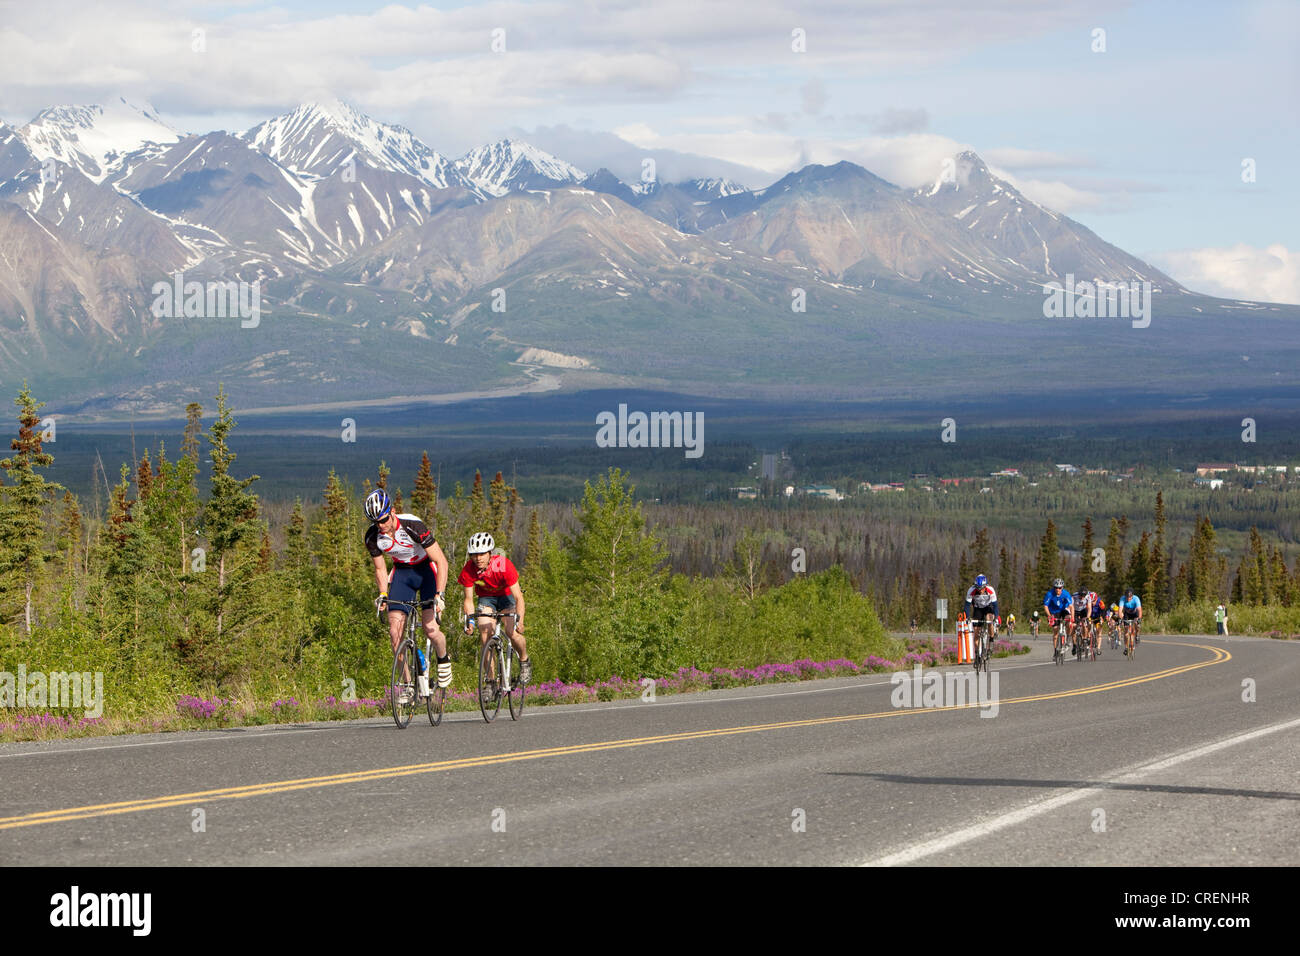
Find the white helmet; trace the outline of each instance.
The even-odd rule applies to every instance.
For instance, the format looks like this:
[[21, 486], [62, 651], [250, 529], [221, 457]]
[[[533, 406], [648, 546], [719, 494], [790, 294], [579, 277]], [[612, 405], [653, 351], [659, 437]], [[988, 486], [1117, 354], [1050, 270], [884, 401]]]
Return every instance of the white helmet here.
[[471, 556], [480, 553], [490, 552], [495, 548], [495, 543], [491, 534], [486, 532], [480, 532], [471, 536], [468, 543], [467, 550], [467, 554]]

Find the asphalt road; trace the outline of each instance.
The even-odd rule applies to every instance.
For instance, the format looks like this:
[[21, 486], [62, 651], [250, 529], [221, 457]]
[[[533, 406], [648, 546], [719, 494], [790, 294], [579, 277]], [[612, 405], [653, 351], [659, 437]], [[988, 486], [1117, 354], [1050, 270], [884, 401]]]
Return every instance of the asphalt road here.
[[520, 723], [503, 714], [490, 726], [476, 714], [451, 714], [435, 729], [420, 715], [405, 732], [378, 720], [0, 746], [0, 865], [100, 865], [551, 864], [1294, 865], [1300, 843], [1300, 643], [1243, 638], [1150, 638], [1132, 663], [1110, 650], [1098, 662], [1053, 666], [1044, 638], [1029, 656], [995, 661], [997, 707], [895, 707], [901, 692], [887, 675], [727, 690], [638, 701], [529, 709]]

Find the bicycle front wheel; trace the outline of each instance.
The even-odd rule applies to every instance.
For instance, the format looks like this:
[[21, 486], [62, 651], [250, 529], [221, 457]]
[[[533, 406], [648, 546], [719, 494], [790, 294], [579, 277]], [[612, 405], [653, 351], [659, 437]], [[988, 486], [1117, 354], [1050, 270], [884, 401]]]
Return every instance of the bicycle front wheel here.
[[525, 688], [521, 676], [522, 663], [518, 651], [512, 644], [508, 644], [508, 666], [507, 670], [510, 682], [508, 697], [509, 710], [513, 721], [521, 718], [523, 713]]
[[431, 693], [427, 700], [427, 711], [429, 720], [432, 726], [436, 727], [440, 725], [444, 713], [446, 694], [447, 689], [437, 686], [436, 668], [430, 666], [430, 679], [433, 683], [430, 689]]
[[496, 666], [498, 654], [498, 648], [495, 640], [489, 640], [482, 647], [479, 659], [478, 684], [479, 700], [482, 716], [486, 722], [492, 722], [499, 712], [501, 703], [500, 674]]
[[394, 721], [399, 729], [405, 729], [410, 723], [415, 711], [417, 686], [418, 662], [413, 644], [408, 640], [403, 640], [399, 645], [394, 657], [389, 689], [391, 711]]

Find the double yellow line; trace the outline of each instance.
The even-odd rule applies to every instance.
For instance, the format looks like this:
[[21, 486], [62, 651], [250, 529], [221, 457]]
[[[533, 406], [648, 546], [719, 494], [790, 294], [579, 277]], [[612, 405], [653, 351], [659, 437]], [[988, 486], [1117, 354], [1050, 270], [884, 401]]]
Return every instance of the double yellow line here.
[[[441, 761], [192, 792], [158, 797], [45, 811], [0, 818], [0, 830], [167, 808], [203, 801], [237, 799], [347, 784], [363, 783], [420, 774], [493, 766], [512, 762], [569, 756], [628, 748], [864, 720], [975, 708], [977, 703], [955, 706], [891, 710], [873, 713], [783, 721], [573, 745]], [[1228, 651], [1205, 645], [1183, 645], [1210, 651], [1214, 658], [1203, 662], [1179, 666], [1147, 674], [1071, 690], [1000, 700], [998, 706], [1051, 700], [1114, 690], [1178, 675], [1232, 659]]]

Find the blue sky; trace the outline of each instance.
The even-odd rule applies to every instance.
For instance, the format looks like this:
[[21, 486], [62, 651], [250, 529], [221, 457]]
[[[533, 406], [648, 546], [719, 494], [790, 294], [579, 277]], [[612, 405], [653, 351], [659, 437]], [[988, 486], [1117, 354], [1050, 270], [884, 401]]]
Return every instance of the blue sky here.
[[[659, 158], [662, 178], [724, 174], [759, 187], [808, 162], [854, 161], [905, 187], [933, 179], [944, 156], [968, 146], [1032, 198], [1073, 217], [1200, 291], [1300, 303], [1300, 196], [1292, 168], [1300, 142], [1300, 4], [1290, 2], [1211, 3], [915, 0], [909, 3], [655, 0], [403, 4], [346, 2], [194, 4], [131, 0], [108, 9], [89, 3], [12, 4], [0, 2], [0, 118], [19, 126], [46, 105], [100, 101], [116, 94], [150, 102], [183, 131], [244, 128], [306, 100], [336, 95], [382, 121], [402, 123], [448, 156], [508, 134], [528, 139], [586, 170], [604, 164], [630, 179], [646, 154]], [[1242, 183], [1241, 164], [1255, 161], [1256, 182]], [[504, 30], [505, 52], [491, 51], [493, 29]], [[792, 50], [793, 29], [805, 30], [805, 51]], [[194, 29], [204, 30], [205, 50], [192, 50]], [[1105, 30], [1105, 52], [1094, 52], [1096, 28]]]

